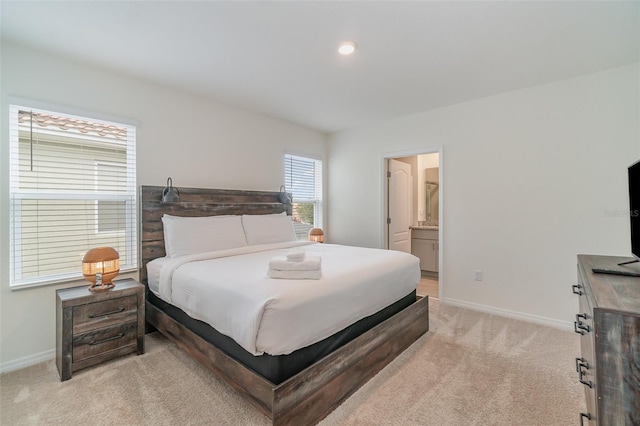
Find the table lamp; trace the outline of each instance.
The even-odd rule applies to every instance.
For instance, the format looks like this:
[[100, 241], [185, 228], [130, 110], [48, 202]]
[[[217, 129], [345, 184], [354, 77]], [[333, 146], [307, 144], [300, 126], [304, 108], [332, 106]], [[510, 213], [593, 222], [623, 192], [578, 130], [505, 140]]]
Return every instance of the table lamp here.
[[82, 271], [85, 279], [92, 283], [89, 287], [89, 291], [102, 291], [111, 289], [115, 286], [112, 281], [115, 276], [119, 273], [119, 255], [117, 251], [110, 247], [99, 247], [88, 250], [82, 261]]
[[309, 231], [308, 235], [309, 241], [312, 241], [322, 243], [324, 242], [324, 234], [321, 228], [313, 228]]

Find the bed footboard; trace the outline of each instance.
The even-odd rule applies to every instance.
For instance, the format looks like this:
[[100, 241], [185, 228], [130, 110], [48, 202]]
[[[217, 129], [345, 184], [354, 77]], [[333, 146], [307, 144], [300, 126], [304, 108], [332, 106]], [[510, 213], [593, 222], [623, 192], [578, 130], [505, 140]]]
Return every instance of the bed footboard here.
[[428, 297], [418, 298], [415, 303], [356, 338], [324, 358], [279, 385], [270, 382], [227, 355], [148, 302], [146, 307], [147, 321], [203, 365], [243, 395], [255, 406], [272, 419], [273, 425], [312, 425], [319, 422], [427, 331], [429, 327]]

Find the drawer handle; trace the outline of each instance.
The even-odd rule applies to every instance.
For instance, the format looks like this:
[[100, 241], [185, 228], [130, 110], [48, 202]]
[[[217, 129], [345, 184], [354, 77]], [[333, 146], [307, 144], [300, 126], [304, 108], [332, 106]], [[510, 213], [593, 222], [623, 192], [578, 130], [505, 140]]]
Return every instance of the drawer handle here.
[[96, 345], [104, 343], [110, 341], [119, 339], [125, 336], [125, 334], [123, 333], [121, 333], [117, 335], [112, 337], [97, 341], [93, 341], [88, 344], [90, 345]]
[[580, 367], [583, 367], [587, 369], [587, 370], [591, 368], [590, 367], [588, 361], [583, 358], [575, 358], [576, 368], [576, 372], [580, 372]]
[[[593, 382], [591, 381], [584, 380], [583, 375], [584, 377], [585, 372], [581, 367], [579, 370], [579, 382], [589, 387], [589, 388], [593, 388]], [[583, 365], [579, 366], [582, 367], [586, 367], [588, 370], [588, 364], [587, 366]]]
[[580, 296], [585, 294], [584, 293], [581, 289], [583, 288], [583, 286], [579, 284], [575, 284], [577, 285], [572, 285], [572, 292], [575, 294]]
[[578, 329], [586, 331], [587, 333], [591, 331], [591, 327], [590, 326], [583, 323], [581, 319], [587, 320], [589, 317], [586, 313], [584, 314], [576, 314], [576, 320], [574, 323], [574, 331], [579, 334], [584, 335], [584, 333], [580, 331], [578, 331]]
[[96, 314], [91, 314], [87, 317], [92, 318], [96, 318], [106, 316], [123, 312], [125, 309], [125, 307], [122, 307], [116, 310], [104, 313]]
[[584, 426], [584, 422], [583, 422], [585, 418], [589, 421], [592, 420], [592, 416], [588, 413], [582, 413], [581, 411], [580, 416], [580, 425], [583, 426]]
[[587, 333], [591, 331], [591, 327], [588, 325], [586, 325], [578, 323], [578, 328], [587, 332]]

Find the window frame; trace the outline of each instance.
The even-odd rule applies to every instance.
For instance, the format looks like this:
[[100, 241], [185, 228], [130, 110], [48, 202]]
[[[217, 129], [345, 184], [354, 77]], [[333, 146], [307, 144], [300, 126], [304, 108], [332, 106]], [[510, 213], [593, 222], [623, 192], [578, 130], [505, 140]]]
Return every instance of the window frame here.
[[[100, 119], [88, 114], [69, 114], [62, 108], [46, 106], [46, 109], [28, 106], [29, 102], [11, 102], [9, 106], [9, 159], [8, 163], [9, 175], [9, 288], [14, 289], [36, 287], [81, 279], [83, 278], [80, 262], [76, 271], [40, 274], [36, 277], [25, 278], [22, 274], [24, 244], [22, 240], [23, 223], [22, 210], [16, 206], [24, 200], [66, 200], [71, 201], [82, 200], [95, 203], [94, 215], [97, 215], [97, 202], [102, 200], [109, 201], [125, 201], [126, 218], [124, 236], [127, 252], [125, 262], [121, 262], [121, 273], [137, 270], [138, 255], [137, 232], [136, 137], [136, 126], [128, 122]], [[77, 190], [37, 190], [20, 188], [21, 173], [19, 152], [20, 146], [20, 126], [18, 119], [20, 111], [31, 111], [35, 113], [50, 114], [57, 116], [122, 127], [127, 129], [126, 140], [119, 143], [126, 151], [125, 167], [126, 171], [126, 189], [118, 193], [110, 194], [98, 194], [94, 185], [94, 190], [81, 191]], [[108, 161], [97, 160], [94, 164], [94, 176], [87, 176], [87, 181], [97, 185], [97, 162], [108, 163]], [[56, 135], [65, 134], [57, 130], [50, 132], [53, 136], [51, 142], [55, 142]], [[91, 136], [79, 138], [84, 141], [91, 141]], [[94, 228], [97, 233], [97, 221]]]
[[[318, 156], [289, 152], [285, 152], [283, 158], [283, 170], [285, 186], [286, 191], [292, 193], [292, 204], [313, 203], [314, 207], [314, 222], [312, 225], [313, 228], [322, 228], [324, 221], [324, 174], [324, 160]], [[288, 159], [289, 157], [298, 158], [304, 161], [313, 161], [317, 171], [321, 174], [318, 182], [318, 176], [314, 176], [313, 187], [314, 197], [297, 197], [295, 191], [292, 185], [286, 185], [290, 182], [286, 172]]]

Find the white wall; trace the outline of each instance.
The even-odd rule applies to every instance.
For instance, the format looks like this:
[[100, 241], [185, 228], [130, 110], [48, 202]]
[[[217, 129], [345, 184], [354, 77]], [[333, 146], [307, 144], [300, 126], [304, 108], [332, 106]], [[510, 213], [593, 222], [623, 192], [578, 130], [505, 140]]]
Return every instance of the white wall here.
[[[626, 168], [640, 157], [639, 103], [640, 93], [638, 64], [485, 98], [330, 136], [328, 151], [329, 173], [329, 231], [332, 242], [375, 247], [382, 241], [381, 182], [381, 157], [384, 153], [443, 146], [444, 234], [440, 252], [443, 257], [443, 300], [567, 327], [577, 311], [577, 301], [569, 288], [576, 278], [576, 254], [582, 253], [630, 256], [628, 217], [609, 213], [628, 210]], [[484, 281], [474, 281], [474, 270], [483, 270]]]
[[8, 102], [15, 97], [37, 101], [41, 107], [57, 107], [59, 111], [107, 119], [118, 118], [137, 124], [137, 184], [164, 185], [168, 176], [172, 176], [174, 186], [266, 190], [278, 190], [283, 181], [283, 153], [289, 150], [325, 159], [326, 136], [322, 133], [275, 119], [233, 108], [194, 96], [181, 93], [155, 84], [33, 51], [3, 41], [1, 55], [1, 103], [0, 197], [2, 201], [0, 213], [0, 368], [5, 370], [52, 357], [55, 346], [55, 289], [72, 285], [81, 285], [82, 282], [14, 291], [9, 290], [8, 252]]

